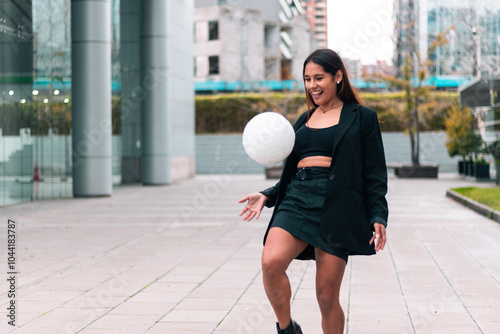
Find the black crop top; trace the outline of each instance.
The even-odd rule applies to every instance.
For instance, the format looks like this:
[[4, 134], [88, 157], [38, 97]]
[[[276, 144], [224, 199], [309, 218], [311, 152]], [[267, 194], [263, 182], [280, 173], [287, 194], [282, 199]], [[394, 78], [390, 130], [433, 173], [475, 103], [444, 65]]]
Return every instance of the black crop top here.
[[307, 127], [305, 123], [296, 131], [295, 142], [293, 152], [299, 157], [299, 161], [306, 157], [315, 156], [324, 156], [331, 157], [333, 149], [334, 139], [337, 125], [325, 128], [316, 129]]

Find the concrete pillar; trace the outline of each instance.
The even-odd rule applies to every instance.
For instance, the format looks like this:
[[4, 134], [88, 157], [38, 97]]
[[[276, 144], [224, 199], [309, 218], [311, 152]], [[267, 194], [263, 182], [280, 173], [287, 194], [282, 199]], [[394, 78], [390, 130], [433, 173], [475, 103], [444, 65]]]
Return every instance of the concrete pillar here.
[[145, 185], [158, 185], [170, 183], [170, 160], [168, 135], [169, 115], [166, 103], [170, 97], [167, 87], [167, 57], [168, 43], [167, 29], [169, 20], [168, 1], [162, 0], [142, 0], [140, 45], [141, 53], [141, 80], [143, 87], [144, 98], [142, 102], [142, 180]]
[[141, 2], [136, 0], [121, 0], [120, 7], [120, 23], [121, 35], [120, 45], [122, 93], [121, 108], [121, 123], [122, 157], [121, 182], [125, 184], [142, 182], [140, 173], [141, 165], [141, 102], [144, 97], [143, 90], [144, 88], [141, 83], [140, 60], [140, 22]]
[[111, 128], [111, 0], [71, 0], [72, 70], [72, 142], [73, 164], [73, 193], [75, 197], [109, 196], [112, 192], [112, 159]]

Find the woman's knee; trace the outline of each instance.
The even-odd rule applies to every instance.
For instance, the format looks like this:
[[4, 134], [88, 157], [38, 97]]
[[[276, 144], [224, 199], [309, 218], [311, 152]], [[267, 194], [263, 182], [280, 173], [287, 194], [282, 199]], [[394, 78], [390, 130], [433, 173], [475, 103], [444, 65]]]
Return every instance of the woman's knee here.
[[340, 305], [338, 292], [331, 288], [327, 287], [318, 287], [316, 292], [318, 304], [322, 310], [331, 310], [339, 307]]
[[293, 236], [285, 230], [280, 228], [271, 228], [269, 232], [265, 246], [262, 255], [262, 269], [265, 274], [278, 274], [280, 275], [284, 273], [292, 261], [307, 245], [305, 242]]
[[268, 276], [271, 275], [279, 275], [283, 274], [286, 270], [289, 264], [285, 256], [276, 251], [267, 250], [265, 247], [264, 249], [261, 262], [263, 274]]

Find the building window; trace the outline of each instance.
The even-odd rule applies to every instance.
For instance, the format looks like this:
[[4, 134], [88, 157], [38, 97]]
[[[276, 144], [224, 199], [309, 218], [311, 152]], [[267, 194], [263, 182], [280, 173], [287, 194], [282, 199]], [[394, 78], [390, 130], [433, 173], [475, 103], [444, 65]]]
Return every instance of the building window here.
[[218, 26], [218, 21], [209, 21], [209, 40], [217, 40], [219, 39]]
[[275, 40], [279, 37], [277, 36], [278, 32], [276, 26], [266, 25], [265, 24], [264, 31], [264, 44], [266, 48], [271, 48], [275, 46]]
[[209, 56], [209, 73], [210, 75], [219, 74], [219, 56]]

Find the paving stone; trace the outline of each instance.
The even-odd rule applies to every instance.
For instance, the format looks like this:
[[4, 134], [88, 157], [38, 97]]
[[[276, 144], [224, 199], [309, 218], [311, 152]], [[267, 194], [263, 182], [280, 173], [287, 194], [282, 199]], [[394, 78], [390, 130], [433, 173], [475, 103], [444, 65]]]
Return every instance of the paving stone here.
[[197, 310], [229, 310], [236, 303], [237, 299], [229, 298], [195, 298], [187, 297], [176, 306], [176, 310], [193, 310], [194, 313]]
[[169, 322], [157, 322], [146, 334], [156, 334], [175, 333], [184, 334], [182, 333], [191, 334], [205, 334], [210, 333], [217, 327], [217, 322], [199, 323]]
[[[115, 188], [111, 197], [84, 199], [52, 199], [3, 208], [2, 216], [14, 218], [20, 227], [20, 270], [18, 280], [18, 328], [7, 326], [5, 319], [0, 325], [1, 333], [72, 333], [72, 328], [83, 329], [81, 333], [101, 334], [170, 333], [230, 334], [275, 332], [275, 317], [264, 292], [260, 264], [263, 234], [273, 210], [265, 209], [258, 221], [244, 222], [237, 215], [241, 208], [237, 201], [249, 192], [265, 189], [276, 182], [259, 175], [211, 176], [207, 175], [161, 187], [124, 186]], [[476, 184], [451, 175], [443, 175], [437, 180], [412, 180], [390, 177], [388, 199], [390, 210], [387, 248], [376, 255], [351, 257], [345, 271], [340, 297], [350, 334], [372, 333], [440, 333], [500, 333], [500, 235], [500, 225], [464, 207], [445, 196], [446, 189]], [[287, 271], [294, 295], [292, 313], [306, 333], [321, 333], [321, 318], [315, 295], [315, 263], [310, 261], [293, 261]], [[201, 202], [193, 196], [217, 184], [220, 191]], [[6, 307], [8, 301], [3, 297], [0, 307]], [[1, 281], [0, 288], [4, 292], [8, 285]], [[0, 242], [5, 242], [5, 235], [0, 235]]]
[[214, 320], [220, 321], [224, 318], [227, 313], [227, 310], [210, 310], [200, 309], [195, 312], [191, 310], [175, 309], [170, 311], [166, 316], [161, 319], [161, 322], [172, 322], [195, 323], [199, 322], [203, 323], [210, 322]]
[[158, 316], [150, 315], [128, 315], [106, 314], [91, 324], [86, 328], [91, 329], [121, 329], [133, 331], [137, 333], [142, 333], [155, 324], [158, 319]]
[[112, 309], [109, 313], [111, 315], [154, 315], [159, 317], [164, 315], [168, 312], [175, 307], [176, 303], [172, 302], [136, 302], [128, 301], [130, 302], [125, 302]]

